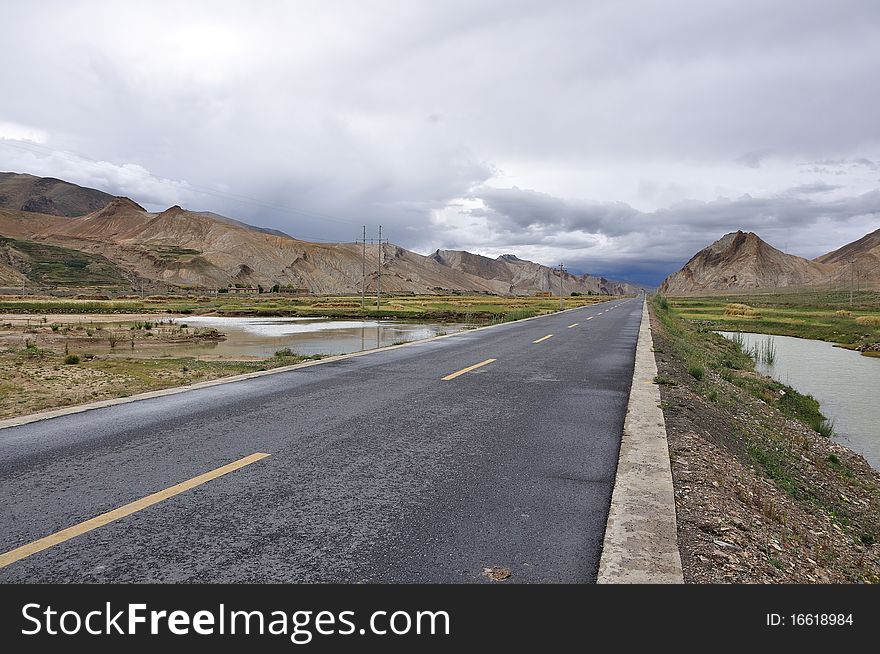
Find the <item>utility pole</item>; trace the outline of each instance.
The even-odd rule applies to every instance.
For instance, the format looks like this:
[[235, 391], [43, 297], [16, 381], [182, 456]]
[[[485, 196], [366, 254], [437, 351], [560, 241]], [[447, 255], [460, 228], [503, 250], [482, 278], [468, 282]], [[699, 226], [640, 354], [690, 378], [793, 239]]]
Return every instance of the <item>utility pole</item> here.
[[362, 286], [361, 309], [363, 310], [365, 306], [366, 278], [366, 224], [363, 227], [362, 256]]
[[377, 281], [377, 290], [376, 309], [379, 310], [381, 298], [381, 282], [382, 260], [383, 249], [382, 245], [382, 226], [379, 224], [378, 231], [378, 254]]
[[853, 274], [855, 259], [851, 259], [849, 260], [851, 276], [850, 283], [850, 295], [849, 302], [851, 308], [853, 305]]
[[561, 262], [558, 266], [559, 274], [560, 278], [559, 293], [560, 307], [560, 311], [563, 310], [563, 279], [565, 271], [564, 265]]

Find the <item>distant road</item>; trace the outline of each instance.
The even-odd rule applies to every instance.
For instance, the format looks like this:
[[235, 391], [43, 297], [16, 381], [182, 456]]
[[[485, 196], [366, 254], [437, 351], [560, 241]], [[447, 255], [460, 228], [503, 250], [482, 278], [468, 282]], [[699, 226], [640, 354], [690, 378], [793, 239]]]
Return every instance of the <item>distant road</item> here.
[[483, 569], [498, 566], [511, 570], [510, 582], [588, 582], [595, 581], [630, 385], [643, 300], [630, 298], [301, 369], [104, 408], [0, 430], [0, 554], [0, 582], [484, 582]]

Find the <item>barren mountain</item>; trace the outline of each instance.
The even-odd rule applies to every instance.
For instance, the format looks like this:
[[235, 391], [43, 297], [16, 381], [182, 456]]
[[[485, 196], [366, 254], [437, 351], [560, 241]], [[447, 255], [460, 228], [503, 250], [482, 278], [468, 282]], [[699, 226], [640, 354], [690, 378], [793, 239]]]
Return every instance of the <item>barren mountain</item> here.
[[667, 277], [659, 289], [662, 294], [681, 295], [735, 289], [770, 288], [788, 286], [803, 286], [826, 282], [835, 272], [834, 266], [783, 253], [762, 240], [755, 233], [738, 231], [726, 235], [698, 253], [679, 271]]
[[[127, 278], [133, 285], [144, 279], [180, 287], [215, 288], [236, 285], [272, 287], [276, 284], [304, 289], [314, 293], [356, 293], [362, 289], [363, 246], [352, 243], [325, 244], [302, 241], [275, 230], [259, 228], [209, 212], [192, 212], [177, 206], [152, 214], [129, 198], [115, 197], [55, 180], [5, 174], [5, 208], [0, 208], [0, 234], [26, 244], [15, 247], [36, 250], [26, 243], [52, 245], [91, 255], [90, 262], [107, 261], [119, 268], [106, 278]], [[525, 294], [558, 290], [558, 278], [552, 269], [507, 254], [494, 260], [465, 252], [440, 252], [428, 258], [389, 243], [382, 248], [381, 289], [394, 292], [433, 293], [452, 291]], [[564, 292], [634, 293], [636, 287], [587, 275], [567, 275]], [[374, 292], [378, 283], [379, 246], [371, 245], [366, 252], [367, 292]], [[3, 278], [13, 282], [16, 272], [31, 276], [25, 267], [16, 267], [14, 261]], [[72, 215], [87, 203], [97, 206], [83, 215]], [[36, 212], [37, 208], [56, 213], [66, 212], [67, 218]]]
[[[29, 235], [33, 238], [105, 256], [144, 277], [175, 285], [213, 288], [235, 284], [271, 286], [278, 284], [303, 288], [315, 293], [358, 292], [362, 284], [362, 247], [354, 244], [329, 244], [305, 242], [202, 212], [190, 212], [176, 206], [159, 213], [150, 213], [127, 198], [115, 198], [104, 208], [82, 217], [69, 219]], [[431, 259], [387, 244], [383, 250], [382, 288], [389, 291], [426, 292], [440, 290], [495, 291], [497, 286], [484, 280], [446, 268]], [[366, 262], [369, 290], [375, 289], [378, 246], [368, 247]]]
[[5, 208], [29, 212], [68, 217], [81, 216], [106, 206], [115, 197], [98, 190], [83, 187], [53, 178], [43, 178], [25, 174], [6, 172], [0, 172], [0, 208]]
[[842, 287], [852, 283], [857, 287], [866, 288], [880, 289], [880, 228], [857, 240], [829, 253], [816, 258], [815, 261], [823, 264], [837, 266], [838, 270], [835, 276], [836, 280]]
[[[494, 259], [465, 251], [437, 250], [431, 257], [438, 262], [457, 270], [479, 277], [499, 282], [504, 294], [530, 294], [536, 291], [559, 292], [559, 276], [552, 268], [521, 259], [511, 254], [502, 255]], [[563, 292], [567, 294], [573, 292], [587, 293], [618, 294], [637, 293], [639, 288], [628, 283], [615, 281], [589, 275], [574, 275], [565, 272], [563, 280]]]

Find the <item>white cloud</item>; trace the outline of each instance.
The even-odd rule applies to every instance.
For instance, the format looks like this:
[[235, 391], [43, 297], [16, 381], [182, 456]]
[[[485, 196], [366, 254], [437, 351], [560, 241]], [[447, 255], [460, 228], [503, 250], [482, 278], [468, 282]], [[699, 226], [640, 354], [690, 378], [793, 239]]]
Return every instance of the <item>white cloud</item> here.
[[11, 140], [28, 142], [40, 144], [46, 143], [48, 139], [48, 135], [46, 131], [25, 125], [12, 122], [0, 121], [0, 140]]

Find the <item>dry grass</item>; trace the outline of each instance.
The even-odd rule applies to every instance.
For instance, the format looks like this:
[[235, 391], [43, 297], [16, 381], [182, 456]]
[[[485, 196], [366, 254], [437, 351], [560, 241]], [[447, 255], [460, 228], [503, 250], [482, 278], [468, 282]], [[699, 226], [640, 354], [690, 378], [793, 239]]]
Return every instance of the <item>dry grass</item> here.
[[837, 310], [834, 315], [840, 317], [850, 317], [852, 316], [852, 312], [848, 310], [844, 310], [840, 309], [842, 310]]
[[880, 316], [871, 315], [867, 316], [863, 316], [856, 318], [856, 322], [861, 325], [876, 327], [880, 327]]
[[733, 316], [745, 318], [761, 318], [761, 313], [748, 305], [739, 303], [729, 303], [725, 305], [725, 310], [724, 312], [725, 316]]

